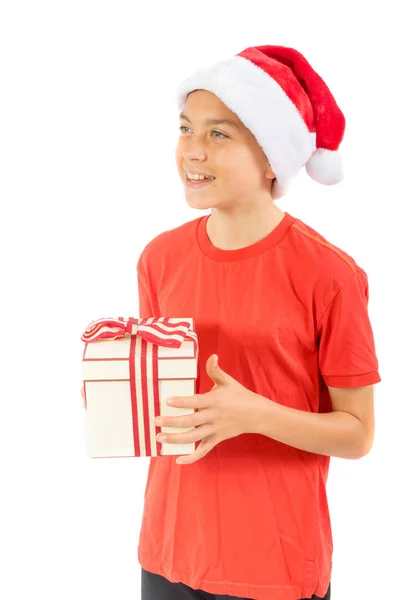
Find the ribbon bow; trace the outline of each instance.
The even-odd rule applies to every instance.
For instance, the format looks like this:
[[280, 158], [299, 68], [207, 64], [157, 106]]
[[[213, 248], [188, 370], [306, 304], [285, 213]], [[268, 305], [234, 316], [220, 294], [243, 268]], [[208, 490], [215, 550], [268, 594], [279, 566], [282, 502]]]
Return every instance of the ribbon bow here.
[[105, 318], [92, 321], [87, 327], [81, 337], [82, 341], [88, 343], [104, 339], [110, 340], [122, 338], [127, 334], [134, 336], [139, 335], [148, 342], [161, 346], [175, 348], [179, 348], [186, 338], [190, 338], [197, 342], [197, 335], [192, 331], [190, 331], [190, 323], [187, 321], [172, 322], [167, 318], [156, 318], [140, 319], [119, 317], [117, 318]]

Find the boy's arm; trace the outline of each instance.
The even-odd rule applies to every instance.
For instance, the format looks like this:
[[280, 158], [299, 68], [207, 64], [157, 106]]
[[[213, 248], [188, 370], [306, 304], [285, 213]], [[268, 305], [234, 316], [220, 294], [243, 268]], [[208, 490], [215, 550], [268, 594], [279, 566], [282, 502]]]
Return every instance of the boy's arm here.
[[368, 453], [372, 446], [374, 437], [374, 399], [373, 384], [378, 383], [380, 379], [372, 329], [368, 313], [368, 301], [369, 295], [367, 274], [358, 268], [324, 310], [318, 324], [318, 347], [320, 372], [329, 391], [332, 402], [332, 412], [327, 413], [309, 412], [288, 407], [272, 401], [256, 402], [257, 431], [279, 441], [310, 452], [344, 458], [359, 458]]
[[260, 402], [255, 403], [253, 433], [259, 433], [281, 442], [306, 451], [323, 455], [354, 459], [360, 458], [368, 453], [372, 447], [374, 436], [374, 426], [373, 385], [354, 388], [328, 388], [332, 399], [332, 413], [315, 413], [296, 409], [279, 404], [256, 394], [259, 398]]

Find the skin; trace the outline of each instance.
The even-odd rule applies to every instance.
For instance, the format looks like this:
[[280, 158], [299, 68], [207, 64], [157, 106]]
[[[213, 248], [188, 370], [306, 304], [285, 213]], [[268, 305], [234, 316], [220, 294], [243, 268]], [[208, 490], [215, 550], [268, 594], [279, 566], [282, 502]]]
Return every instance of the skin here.
[[[271, 192], [275, 176], [267, 158], [253, 135], [230, 109], [213, 94], [204, 90], [197, 90], [189, 94], [182, 112], [187, 118], [180, 117], [181, 132], [176, 149], [176, 164], [185, 189], [186, 200], [189, 206], [201, 210], [212, 209], [208, 220], [207, 233], [213, 245], [220, 249], [231, 250], [246, 247], [266, 237], [282, 220], [284, 213], [274, 203]], [[214, 386], [209, 392], [188, 397], [174, 397], [168, 404], [178, 407], [195, 409], [193, 414], [174, 417], [157, 417], [155, 426], [191, 428], [186, 433], [157, 435], [158, 440], [173, 443], [200, 442], [194, 453], [180, 457], [175, 461], [181, 464], [190, 464], [202, 458], [219, 442], [246, 433], [262, 434], [302, 450], [319, 454], [343, 458], [356, 459], [366, 455], [373, 446], [375, 421], [374, 412], [374, 394], [372, 385], [355, 388], [328, 388], [332, 401], [332, 413], [312, 413], [284, 406], [249, 390], [220, 368], [216, 355], [211, 355], [205, 366]], [[187, 187], [184, 168], [215, 176], [215, 181], [203, 188], [195, 189]], [[231, 119], [236, 125], [222, 123], [218, 125], [207, 123], [211, 119]]]
[[[207, 226], [207, 233], [214, 246], [227, 250], [231, 250], [248, 246], [265, 237], [284, 218], [284, 213], [275, 204], [271, 195], [271, 188], [275, 175], [263, 151], [252, 134], [232, 111], [225, 106], [215, 95], [207, 91], [200, 90], [190, 93], [182, 111], [190, 121], [181, 117], [180, 122], [181, 133], [176, 148], [176, 162], [179, 174], [185, 186], [186, 201], [190, 207], [200, 210], [212, 209]], [[195, 189], [186, 186], [185, 168], [197, 172], [203, 172], [216, 177], [215, 181], [203, 188]], [[237, 125], [225, 124], [215, 125], [207, 124], [207, 119], [230, 119]]]

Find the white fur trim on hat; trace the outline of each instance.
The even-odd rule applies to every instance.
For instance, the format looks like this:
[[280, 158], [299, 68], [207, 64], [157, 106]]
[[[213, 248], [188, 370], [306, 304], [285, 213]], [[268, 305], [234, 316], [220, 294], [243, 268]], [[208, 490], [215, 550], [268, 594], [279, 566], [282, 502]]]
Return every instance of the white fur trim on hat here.
[[316, 150], [316, 134], [310, 132], [297, 108], [277, 82], [263, 70], [244, 57], [235, 56], [194, 73], [180, 84], [177, 93], [178, 108], [183, 108], [188, 94], [193, 91], [203, 89], [214, 93], [231, 110], [236, 114], [243, 123], [253, 134], [266, 155], [277, 178], [272, 190], [273, 197], [276, 199], [284, 195], [293, 179]]

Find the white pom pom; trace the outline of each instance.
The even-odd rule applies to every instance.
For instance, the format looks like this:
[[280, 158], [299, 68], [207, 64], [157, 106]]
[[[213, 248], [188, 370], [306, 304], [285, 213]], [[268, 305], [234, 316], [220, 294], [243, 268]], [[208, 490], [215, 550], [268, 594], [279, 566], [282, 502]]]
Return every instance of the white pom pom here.
[[343, 166], [342, 159], [338, 152], [320, 148], [316, 150], [316, 151], [306, 163], [306, 170], [309, 176], [314, 180], [319, 183], [327, 185], [333, 185], [339, 183], [343, 178]]

